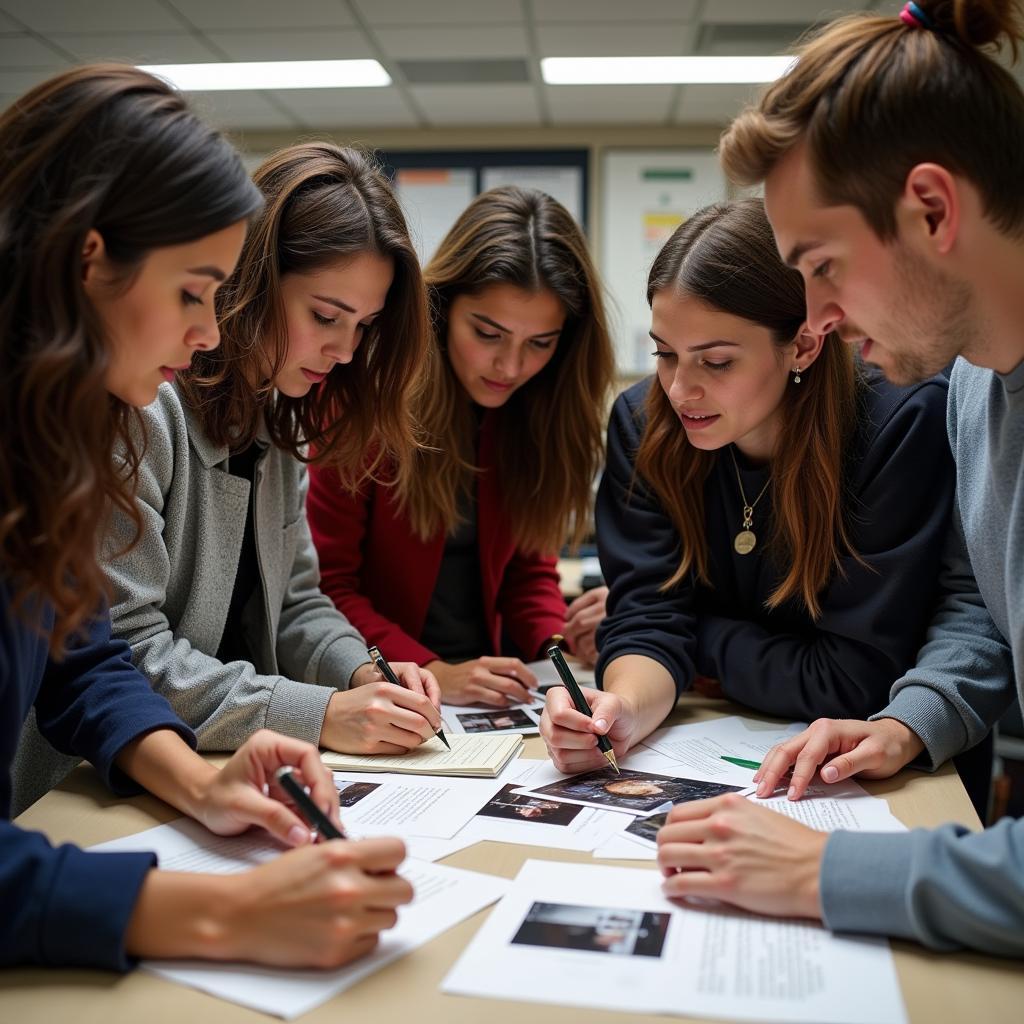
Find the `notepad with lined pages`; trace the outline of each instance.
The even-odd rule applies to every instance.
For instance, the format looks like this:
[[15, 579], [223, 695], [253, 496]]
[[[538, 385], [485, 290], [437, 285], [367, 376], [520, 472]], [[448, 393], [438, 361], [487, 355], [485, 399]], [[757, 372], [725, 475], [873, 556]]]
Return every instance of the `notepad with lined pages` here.
[[360, 755], [321, 751], [321, 758], [325, 765], [336, 771], [404, 773], [408, 774], [489, 778], [497, 777], [512, 758], [517, 756], [523, 744], [523, 737], [517, 734], [485, 735], [450, 735], [451, 750], [446, 749], [442, 742], [435, 737], [413, 750], [401, 755]]

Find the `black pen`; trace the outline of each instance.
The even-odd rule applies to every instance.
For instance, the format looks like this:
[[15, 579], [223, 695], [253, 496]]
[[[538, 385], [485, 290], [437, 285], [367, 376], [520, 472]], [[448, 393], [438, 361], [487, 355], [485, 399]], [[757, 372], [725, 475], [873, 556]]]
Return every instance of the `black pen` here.
[[308, 794], [305, 788], [296, 781], [292, 766], [283, 766], [276, 771], [275, 778], [288, 795], [294, 800], [298, 811], [307, 824], [324, 839], [343, 839], [347, 838], [343, 830], [339, 829], [317, 806]]
[[[368, 655], [375, 666], [389, 683], [401, 687], [406, 688], [394, 672], [390, 665], [376, 646], [370, 646], [367, 650]], [[444, 734], [443, 729], [439, 727], [434, 733], [450, 751], [450, 745]]]
[[[561, 650], [556, 644], [550, 647], [546, 652], [567, 689], [576, 709], [581, 713], [592, 718], [592, 711], [579, 685], [565, 660]], [[618, 775], [620, 772], [612, 745], [606, 735], [597, 735], [597, 745], [609, 763], [615, 770]]]

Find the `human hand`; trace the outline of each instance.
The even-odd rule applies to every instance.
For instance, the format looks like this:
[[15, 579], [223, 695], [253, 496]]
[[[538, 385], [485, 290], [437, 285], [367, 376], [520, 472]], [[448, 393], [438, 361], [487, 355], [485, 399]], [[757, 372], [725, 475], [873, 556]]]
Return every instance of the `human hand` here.
[[658, 862], [664, 875], [663, 890], [670, 898], [696, 897], [720, 900], [760, 914], [821, 918], [819, 887], [820, 864], [828, 834], [812, 830], [782, 814], [757, 805], [735, 793], [715, 798], [676, 805], [667, 816], [666, 824], [658, 831]]
[[[440, 687], [434, 674], [426, 668], [422, 668], [413, 662], [390, 662], [390, 666], [402, 685], [414, 693], [424, 694], [439, 711], [441, 699]], [[352, 675], [349, 686], [350, 689], [378, 682], [384, 681], [384, 677], [372, 663], [366, 663], [358, 668]]]
[[320, 745], [341, 752], [364, 754], [402, 754], [432, 737], [441, 726], [440, 713], [431, 700], [424, 694], [378, 680], [333, 694], [329, 700], [320, 737]]
[[544, 740], [553, 763], [560, 772], [572, 774], [606, 766], [608, 762], [596, 743], [598, 735], [608, 735], [617, 759], [621, 759], [632, 746], [631, 739], [637, 718], [631, 704], [616, 694], [585, 688], [582, 691], [592, 711], [592, 718], [576, 710], [568, 691], [563, 685], [548, 689], [545, 709], [540, 721], [540, 733]]
[[317, 748], [311, 744], [267, 730], [260, 730], [249, 738], [235, 753], [222, 769], [204, 777], [188, 808], [191, 814], [212, 832], [222, 835], [237, 835], [254, 825], [264, 828], [282, 842], [295, 847], [308, 843], [313, 839], [309, 827], [295, 811], [291, 802], [275, 781], [276, 770], [285, 765], [295, 767], [297, 780], [308, 787], [311, 799], [337, 826], [341, 825], [337, 792], [330, 771], [322, 764]]
[[453, 665], [439, 660], [428, 663], [427, 667], [437, 676], [444, 702], [455, 705], [485, 704], [500, 707], [507, 707], [516, 703], [532, 703], [533, 697], [529, 691], [537, 686], [537, 679], [533, 672], [518, 658], [487, 656]]
[[792, 767], [792, 775], [787, 794], [793, 800], [803, 797], [820, 764], [820, 777], [824, 783], [834, 783], [858, 774], [869, 779], [888, 778], [914, 759], [924, 748], [922, 741], [911, 729], [898, 720], [884, 718], [873, 721], [819, 719], [798, 735], [771, 748], [752, 780], [758, 784], [757, 797], [766, 797], [771, 795], [787, 771]]
[[250, 871], [227, 876], [232, 891], [222, 905], [223, 959], [250, 961], [282, 967], [336, 968], [370, 952], [376, 945], [381, 931], [393, 927], [397, 919], [396, 908], [414, 898], [411, 884], [395, 873], [406, 853], [403, 843], [396, 839], [370, 839], [358, 841], [335, 840], [287, 853]]
[[566, 620], [562, 631], [574, 655], [587, 667], [591, 667], [597, 662], [596, 630], [606, 613], [607, 587], [598, 587], [587, 591], [572, 601], [567, 609]]

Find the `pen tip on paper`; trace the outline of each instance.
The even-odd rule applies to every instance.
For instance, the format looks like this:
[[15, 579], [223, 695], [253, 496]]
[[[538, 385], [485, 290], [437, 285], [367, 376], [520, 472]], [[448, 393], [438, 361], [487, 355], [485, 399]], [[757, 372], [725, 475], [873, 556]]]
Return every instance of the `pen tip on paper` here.
[[444, 744], [450, 751], [451, 749], [450, 745], [442, 729], [439, 728], [435, 734]]
[[617, 761], [616, 757], [613, 751], [611, 750], [604, 752], [604, 755], [614, 769], [616, 774], [620, 774], [620, 770]]

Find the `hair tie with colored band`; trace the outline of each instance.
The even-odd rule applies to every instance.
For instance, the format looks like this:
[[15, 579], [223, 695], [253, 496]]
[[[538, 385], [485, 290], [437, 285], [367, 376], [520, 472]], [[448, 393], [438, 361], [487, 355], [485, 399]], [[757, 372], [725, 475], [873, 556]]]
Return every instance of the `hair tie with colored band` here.
[[912, 28], [923, 28], [936, 33], [939, 31], [937, 24], [919, 5], [911, 0], [905, 4], [899, 15], [900, 20]]

